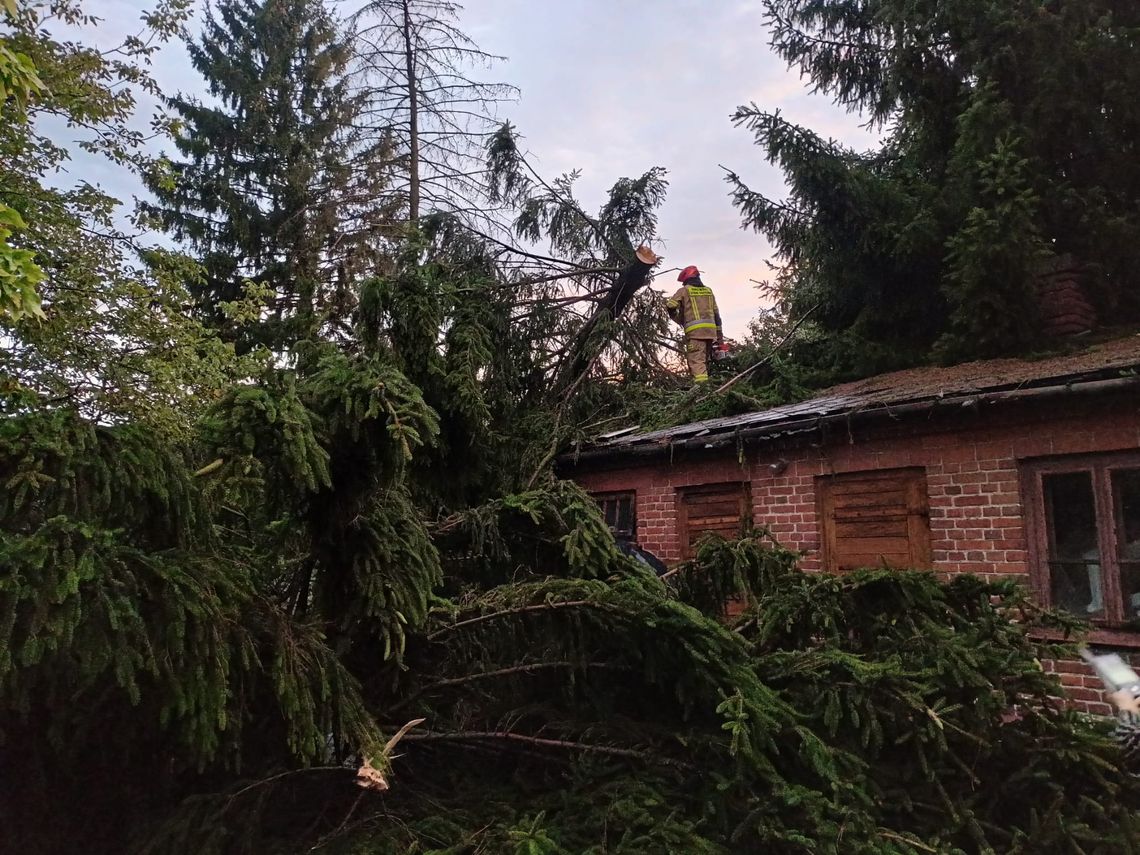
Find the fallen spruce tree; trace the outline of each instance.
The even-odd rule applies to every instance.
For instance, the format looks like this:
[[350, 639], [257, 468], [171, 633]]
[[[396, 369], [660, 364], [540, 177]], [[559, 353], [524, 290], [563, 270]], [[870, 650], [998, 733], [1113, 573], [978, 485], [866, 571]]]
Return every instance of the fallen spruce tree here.
[[[429, 522], [416, 513], [405, 480], [410, 462], [439, 429], [415, 388], [379, 358], [328, 355], [307, 379], [284, 375], [235, 391], [213, 408], [194, 453], [164, 449], [144, 430], [90, 424], [72, 412], [41, 410], [0, 421], [0, 554], [5, 571], [0, 586], [0, 761], [5, 769], [0, 814], [8, 843], [22, 851], [161, 852], [516, 853], [799, 852], [890, 853], [1134, 851], [1140, 793], [1103, 729], [1058, 706], [1059, 688], [1038, 661], [1059, 651], [1033, 641], [1028, 630], [1060, 620], [1033, 608], [1015, 586], [962, 577], [947, 585], [923, 573], [869, 571], [836, 577], [801, 573], [792, 554], [762, 537], [704, 544], [696, 559], [663, 580], [619, 553], [591, 499], [572, 484], [556, 481]], [[354, 787], [356, 769], [366, 759], [387, 786]], [[720, 613], [726, 596], [742, 596], [748, 607], [729, 624]]]
[[[240, 357], [187, 312], [201, 270], [165, 253], [146, 253], [146, 271], [134, 269], [134, 239], [109, 232], [115, 202], [89, 186], [66, 192], [48, 178], [66, 151], [39, 134], [26, 106], [92, 127], [116, 164], [141, 142], [129, 125], [132, 83], [159, 92], [139, 65], [154, 47], [149, 35], [104, 52], [51, 39], [44, 15], [83, 23], [77, 2], [9, 14], [12, 54], [30, 92], [28, 57], [46, 84], [36, 96], [5, 101], [10, 158], [0, 160], [11, 205], [31, 227], [19, 238], [42, 266], [43, 324], [0, 317], [0, 850], [36, 853], [731, 853], [1124, 852], [1133, 847], [1138, 792], [1101, 728], [1058, 707], [1058, 687], [1036, 662], [1053, 651], [1027, 633], [1059, 618], [1032, 610], [1016, 589], [963, 579], [944, 587], [925, 574], [871, 572], [834, 578], [799, 573], [795, 556], [762, 538], [704, 545], [696, 560], [662, 581], [619, 553], [589, 496], [549, 475], [549, 461], [574, 435], [595, 431], [625, 410], [617, 384], [659, 379], [670, 332], [632, 247], [653, 237], [666, 179], [660, 168], [617, 182], [595, 217], [573, 198], [574, 172], [548, 183], [530, 171], [504, 128], [488, 170], [504, 177], [528, 250], [476, 232], [461, 219], [428, 217], [408, 232], [373, 206], [382, 239], [335, 275], [315, 230], [302, 241], [264, 226], [264, 202], [313, 166], [313, 147], [273, 138], [292, 159], [257, 157], [218, 191], [194, 185], [194, 171], [163, 169], [152, 176], [189, 202], [191, 219], [228, 200], [226, 268], [262, 280], [265, 260], [288, 257], [272, 294], [243, 287], [241, 300], [204, 300], [203, 314], [273, 349]], [[228, 116], [211, 111], [197, 129], [211, 132], [251, 118], [241, 104]], [[147, 26], [176, 32], [187, 8], [178, 2]], [[748, 606], [731, 624], [719, 612], [730, 595]], [[217, 245], [188, 241], [201, 261], [218, 261]]]
[[[81, 409], [10, 382], [0, 390], [0, 822], [6, 846], [21, 852], [370, 853], [1090, 852], [1130, 850], [1139, 795], [1105, 730], [1058, 706], [1059, 688], [1037, 663], [1059, 651], [1031, 640], [1030, 629], [1064, 622], [1032, 608], [1017, 589], [962, 578], [947, 586], [922, 573], [869, 572], [836, 577], [800, 573], [794, 555], [761, 537], [705, 544], [694, 561], [663, 579], [620, 553], [590, 496], [548, 474], [560, 416], [532, 400], [558, 365], [521, 359], [509, 308], [477, 268], [459, 288], [455, 263], [435, 266], [410, 259], [391, 276], [365, 283], [352, 341], [297, 341], [288, 368], [277, 364], [219, 394], [198, 420], [172, 436], [125, 414], [93, 421]], [[731, 624], [720, 613], [730, 596], [748, 606]]]

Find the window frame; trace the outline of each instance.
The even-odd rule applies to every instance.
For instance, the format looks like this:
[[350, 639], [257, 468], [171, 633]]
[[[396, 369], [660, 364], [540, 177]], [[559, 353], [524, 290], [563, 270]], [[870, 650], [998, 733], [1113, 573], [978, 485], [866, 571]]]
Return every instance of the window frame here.
[[1140, 449], [1125, 451], [1076, 454], [1027, 460], [1020, 463], [1019, 477], [1026, 530], [1030, 588], [1038, 602], [1045, 607], [1053, 607], [1049, 551], [1049, 534], [1045, 505], [1044, 476], [1058, 474], [1091, 474], [1100, 569], [1103, 579], [1105, 606], [1104, 617], [1085, 618], [1094, 628], [1113, 635], [1124, 634], [1140, 641], [1136, 620], [1127, 618], [1123, 600], [1119, 553], [1120, 522], [1115, 505], [1112, 485], [1113, 473], [1120, 470], [1140, 470]]
[[[624, 500], [628, 500], [630, 507], [630, 523], [629, 536], [625, 537], [615, 526], [610, 526], [607, 520], [607, 525], [617, 540], [626, 539], [633, 544], [638, 544], [637, 495], [636, 490], [619, 490], [594, 493], [590, 495], [598, 505], [604, 520], [606, 519], [606, 503], [611, 502], [619, 503]], [[620, 509], [615, 516], [615, 521], [620, 518]]]
[[[906, 497], [905, 515], [909, 550], [914, 559], [906, 569], [933, 570], [932, 534], [930, 524], [929, 488], [926, 468], [921, 466], [900, 467], [840, 472], [817, 476], [814, 483], [821, 544], [821, 564], [825, 571], [833, 574], [850, 573], [851, 569], [838, 567], [838, 542], [834, 524], [834, 516], [830, 511], [835, 499], [832, 489], [835, 484], [856, 481], [895, 481], [900, 484]], [[921, 520], [921, 530], [915, 531], [916, 520]]]

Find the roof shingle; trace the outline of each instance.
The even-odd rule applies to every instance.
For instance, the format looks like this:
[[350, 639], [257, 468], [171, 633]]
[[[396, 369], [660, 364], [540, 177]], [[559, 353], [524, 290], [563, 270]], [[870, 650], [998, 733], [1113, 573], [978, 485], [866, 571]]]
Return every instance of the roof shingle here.
[[987, 360], [946, 367], [925, 367], [910, 369], [834, 386], [805, 401], [741, 415], [712, 419], [639, 434], [636, 428], [612, 434], [585, 449], [592, 456], [606, 456], [637, 448], [667, 447], [675, 443], [698, 444], [707, 437], [709, 445], [745, 430], [752, 436], [783, 433], [792, 428], [832, 417], [877, 412], [888, 414], [895, 408], [962, 400], [979, 396], [996, 400], [1044, 390], [1075, 386], [1128, 376], [1140, 369], [1140, 333], [1091, 346], [1080, 352], [1036, 360], [1018, 359]]

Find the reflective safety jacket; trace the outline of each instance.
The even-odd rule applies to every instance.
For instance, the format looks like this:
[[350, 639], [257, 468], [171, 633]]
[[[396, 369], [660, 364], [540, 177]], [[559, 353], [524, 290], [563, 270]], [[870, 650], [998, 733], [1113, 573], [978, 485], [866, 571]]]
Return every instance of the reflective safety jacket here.
[[671, 318], [683, 326], [687, 337], [692, 339], [715, 340], [721, 336], [721, 318], [712, 290], [696, 280], [688, 280], [666, 303], [667, 309]]

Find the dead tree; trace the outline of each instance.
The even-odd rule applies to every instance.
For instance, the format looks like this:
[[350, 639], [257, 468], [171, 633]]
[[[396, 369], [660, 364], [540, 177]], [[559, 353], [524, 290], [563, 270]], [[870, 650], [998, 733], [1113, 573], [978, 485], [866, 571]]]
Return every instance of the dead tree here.
[[366, 115], [377, 135], [392, 140], [406, 163], [405, 176], [399, 189], [406, 197], [408, 221], [417, 223], [423, 211], [437, 211], [477, 219], [486, 214], [486, 181], [481, 146], [496, 123], [490, 116], [495, 103], [515, 96], [518, 90], [507, 84], [477, 82], [469, 76], [476, 66], [487, 66], [502, 58], [483, 51], [456, 26], [462, 7], [447, 0], [371, 0], [351, 17], [358, 42], [358, 82], [368, 103]]

